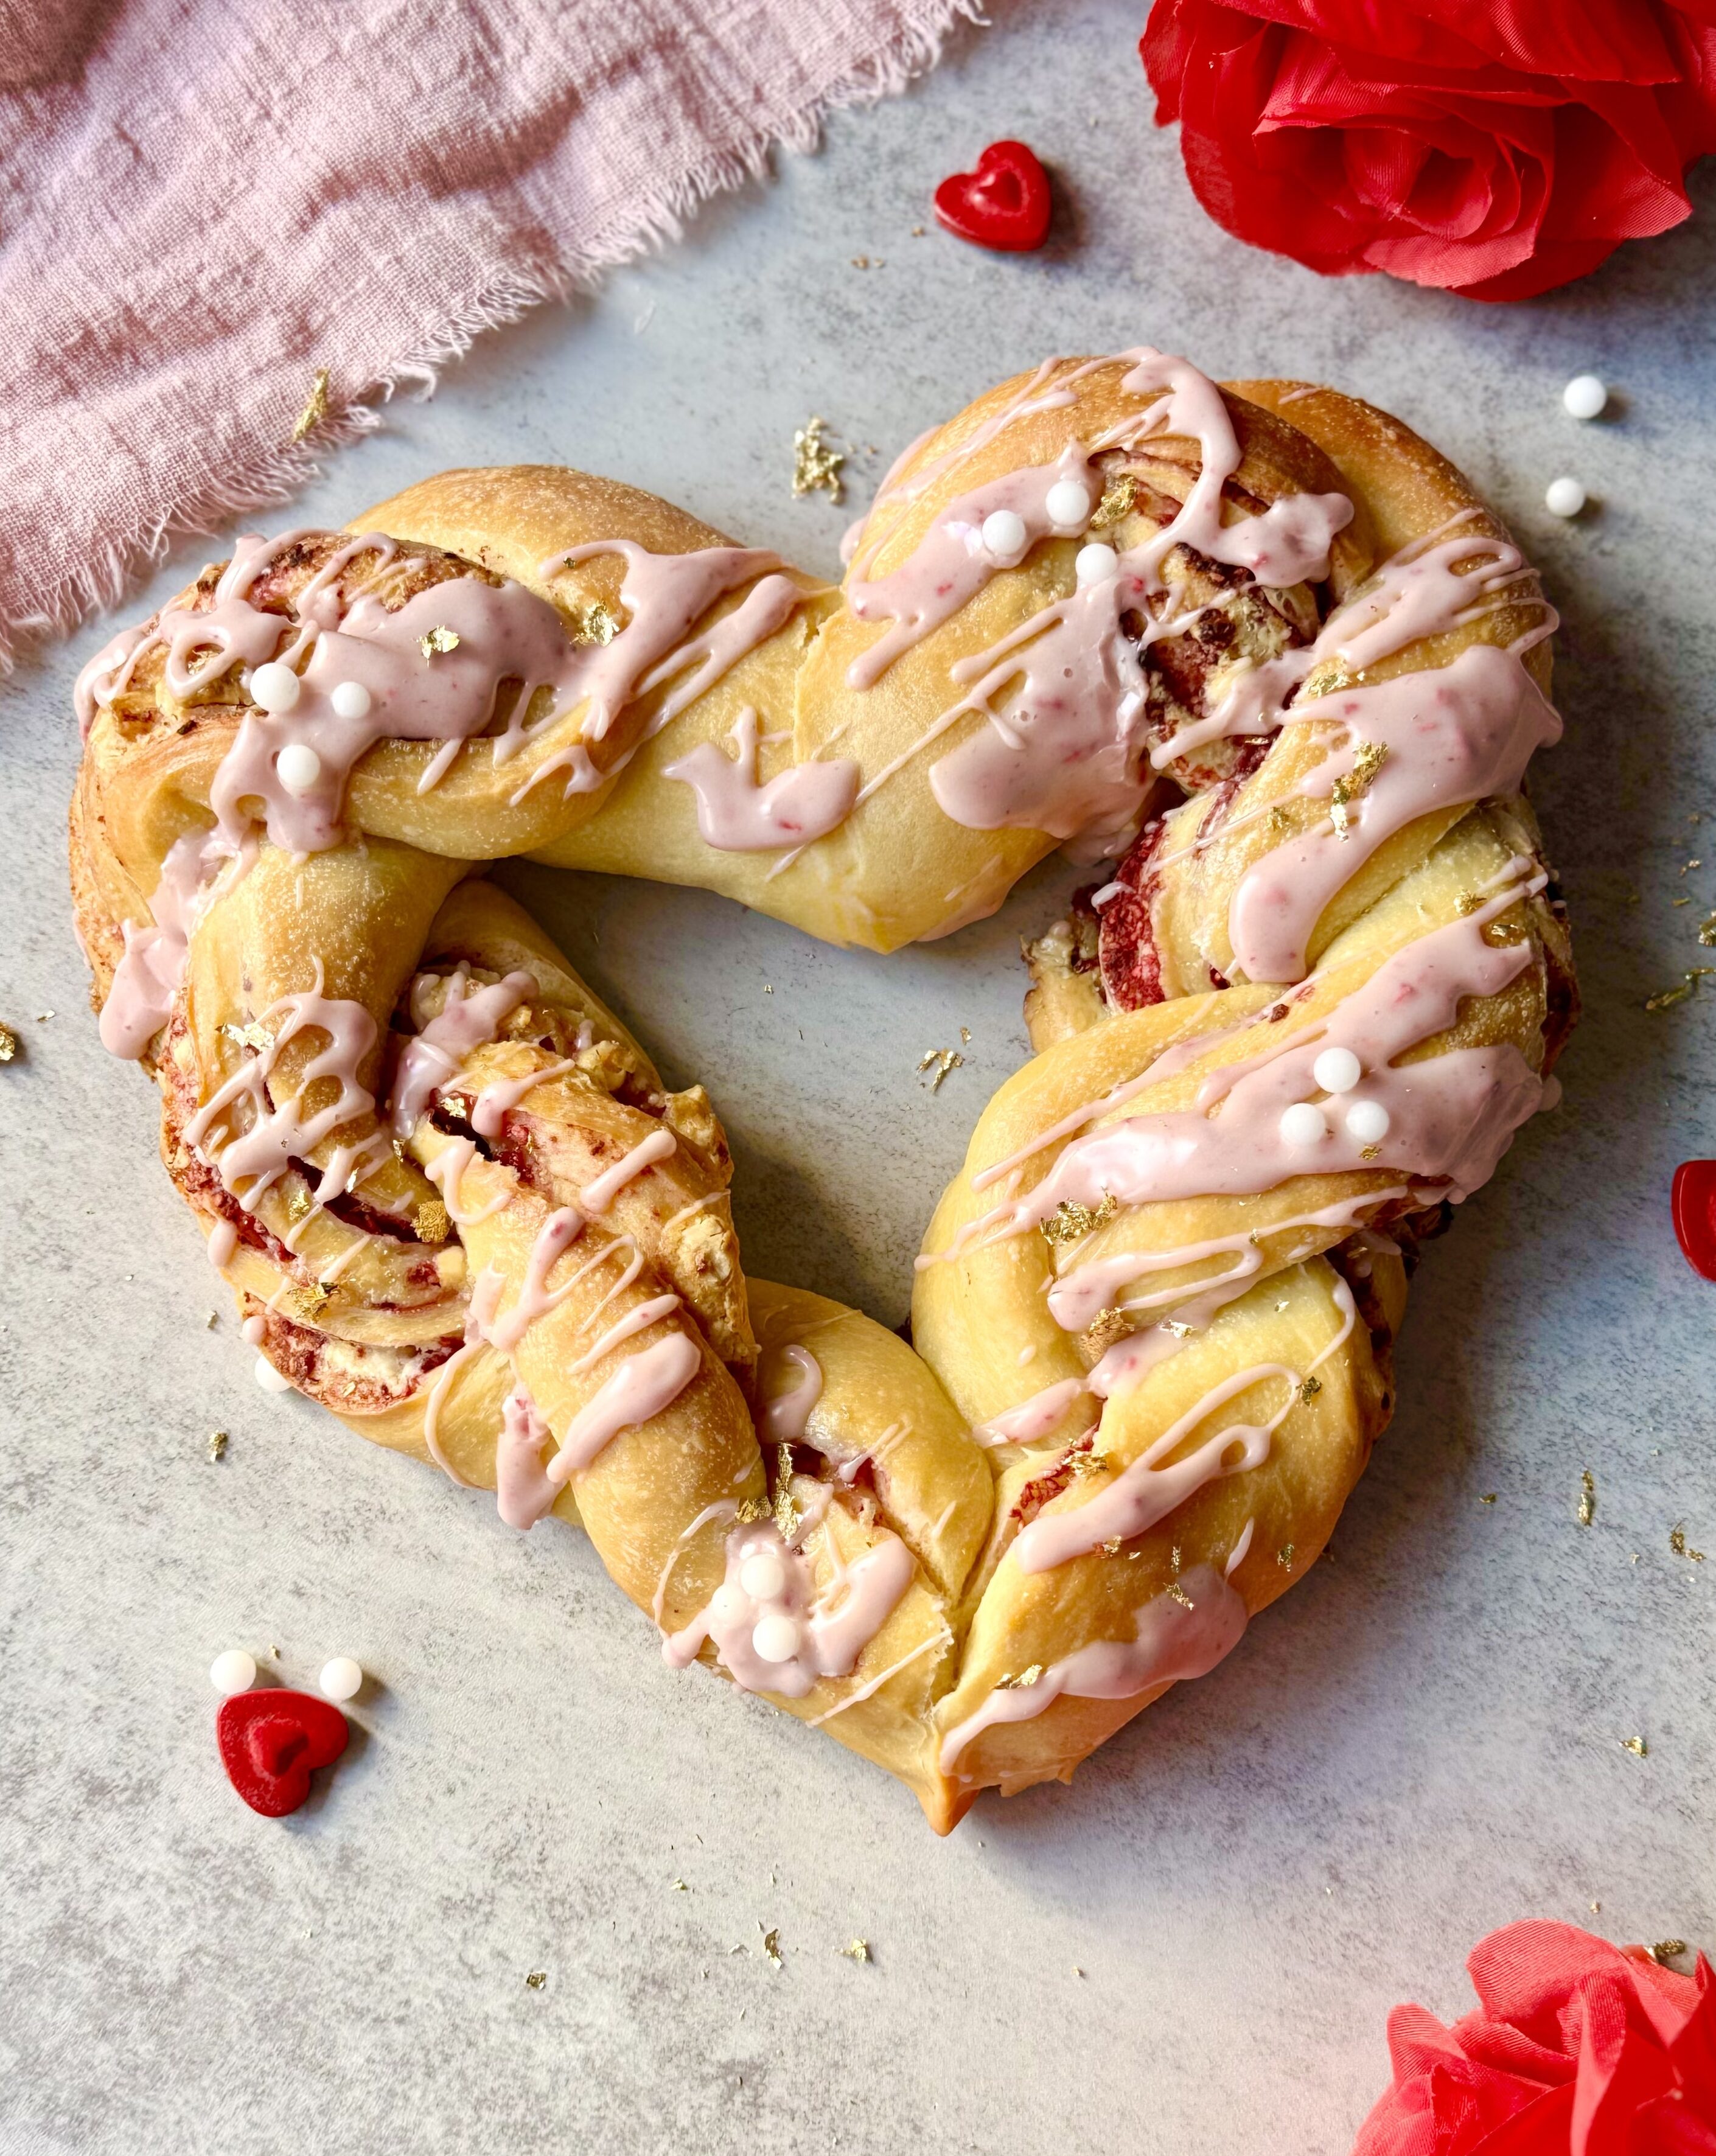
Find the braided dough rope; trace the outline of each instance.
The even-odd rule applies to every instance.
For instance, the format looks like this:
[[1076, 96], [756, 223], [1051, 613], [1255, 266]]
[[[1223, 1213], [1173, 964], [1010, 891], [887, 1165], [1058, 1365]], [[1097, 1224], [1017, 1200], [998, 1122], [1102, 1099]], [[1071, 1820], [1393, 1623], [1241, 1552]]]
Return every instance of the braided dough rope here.
[[[677, 1662], [700, 1656], [898, 1774], [944, 1832], [983, 1788], [1059, 1777], [1172, 1681], [1209, 1670], [1320, 1549], [1391, 1407], [1389, 1356], [1415, 1235], [1489, 1173], [1571, 1021], [1571, 972], [1518, 781], [1531, 747], [1548, 738], [1547, 609], [1531, 573], [1456, 472], [1395, 423], [1332, 392], [1251, 383], [1241, 398], [1150, 352], [1045, 367], [994, 392], [906, 454], [862, 526], [842, 594], [614, 483], [541, 469], [443, 475], [341, 533], [247, 541], [146, 628], [116, 637], [79, 684], [88, 743], [72, 813], [74, 891], [108, 1045], [151, 1066], [163, 1096], [162, 1150], [265, 1363], [367, 1435], [496, 1492], [503, 1520], [577, 1519]], [[981, 915], [1060, 839], [1123, 859], [1110, 885], [1033, 948], [1033, 1060], [992, 1101], [930, 1230], [913, 1306], [917, 1350], [841, 1305], [744, 1278], [730, 1220], [727, 1142], [702, 1089], [669, 1094], [644, 1050], [480, 865], [511, 854], [703, 885], [834, 939], [888, 948]], [[1351, 1045], [1391, 1134], [1365, 1151], [1311, 1065], [1327, 1043]], [[1281, 1115], [1323, 1101], [1321, 1141], [1307, 1153]], [[1148, 820], [1160, 770], [1190, 797]]]

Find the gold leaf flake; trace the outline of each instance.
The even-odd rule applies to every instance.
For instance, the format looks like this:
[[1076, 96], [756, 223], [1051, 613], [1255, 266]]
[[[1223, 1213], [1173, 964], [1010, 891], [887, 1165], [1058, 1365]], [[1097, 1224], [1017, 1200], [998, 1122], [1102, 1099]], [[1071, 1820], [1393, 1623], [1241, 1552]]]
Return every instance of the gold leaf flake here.
[[1133, 1329], [1126, 1315], [1117, 1308], [1110, 1308], [1101, 1312], [1081, 1336], [1092, 1352], [1099, 1355], [1120, 1339], [1128, 1336]]
[[540, 1990], [545, 1987], [547, 1979], [546, 1971], [537, 1970], [527, 1973], [523, 1980], [527, 1989]]
[[437, 624], [419, 639], [419, 648], [426, 661], [432, 660], [435, 656], [448, 654], [458, 648], [461, 641], [459, 633], [445, 624]]
[[1109, 479], [1092, 520], [1092, 529], [1102, 529], [1119, 522], [1133, 511], [1138, 491], [1138, 484], [1135, 476], [1128, 473], [1121, 473]]
[[1165, 1591], [1167, 1594], [1182, 1606], [1193, 1610], [1196, 1606], [1176, 1581], [1170, 1583]]
[[1688, 1545], [1683, 1523], [1677, 1523], [1670, 1530], [1669, 1544], [1672, 1553], [1695, 1563], [1705, 1562], [1705, 1553]]
[[778, 1929], [769, 1929], [763, 1933], [763, 1951], [774, 1969], [778, 1971], [784, 1966], [779, 1950], [779, 1934]]
[[681, 1878], [676, 1876], [671, 1882], [672, 1892], [685, 1892], [689, 1891], [687, 1882]]
[[1112, 1218], [1117, 1209], [1117, 1202], [1112, 1191], [1105, 1193], [1100, 1204], [1093, 1209], [1071, 1200], [1061, 1200], [1055, 1214], [1042, 1224], [1042, 1233], [1051, 1244], [1069, 1244], [1080, 1240]]
[[1098, 1546], [1103, 1555], [1110, 1557], [1118, 1554], [1123, 1545], [1123, 1537], [1117, 1535], [1103, 1541]]
[[1020, 1672], [1004, 1675], [997, 1680], [994, 1689], [999, 1691], [1028, 1688], [1040, 1682], [1044, 1674], [1044, 1666], [1040, 1662], [1034, 1662]]
[[1703, 921], [1698, 932], [1698, 940], [1700, 944], [1708, 947], [1716, 945], [1716, 912], [1713, 912]]
[[311, 1286], [297, 1290], [294, 1298], [302, 1316], [312, 1322], [321, 1313], [334, 1293], [333, 1286], [319, 1280]]
[[291, 444], [295, 445], [302, 441], [326, 418], [330, 407], [329, 388], [330, 377], [328, 369], [322, 367], [316, 371], [306, 402], [295, 424], [290, 438]]
[[1698, 967], [1687, 971], [1680, 984], [1657, 993], [1646, 999], [1643, 1007], [1647, 1012], [1657, 1012], [1676, 1005], [1694, 993], [1699, 980], [1712, 974], [1716, 969], [1709, 967]]
[[19, 1042], [18, 1034], [9, 1026], [0, 1023], [0, 1063], [9, 1063], [16, 1059], [19, 1052]]
[[211, 1461], [218, 1461], [223, 1458], [228, 1449], [229, 1435], [225, 1430], [217, 1430], [211, 1435], [208, 1445], [208, 1455]]
[[254, 1020], [244, 1024], [224, 1023], [218, 1028], [222, 1034], [235, 1045], [264, 1053], [274, 1045], [274, 1034], [265, 1027]]
[[1593, 1472], [1588, 1467], [1581, 1472], [1580, 1493], [1577, 1510], [1577, 1523], [1583, 1527], [1589, 1527], [1593, 1522], [1596, 1507], [1596, 1486]]
[[1289, 1542], [1277, 1552], [1277, 1563], [1291, 1573], [1296, 1545]]
[[1648, 1743], [1642, 1736], [1633, 1736], [1619, 1741], [1621, 1748], [1642, 1759], [1648, 1756]]
[[868, 1964], [871, 1959], [870, 1946], [867, 1940], [861, 1937], [854, 1937], [846, 1945], [837, 1950], [840, 1954], [856, 1962]]
[[414, 1217], [414, 1228], [419, 1241], [429, 1245], [442, 1245], [447, 1240], [451, 1230], [450, 1215], [444, 1202], [438, 1199], [424, 1200], [419, 1207]]
[[1485, 901], [1482, 895], [1475, 891], [1467, 891], [1461, 893], [1457, 901], [1457, 911], [1462, 916], [1468, 916], [1480, 909]]
[[1518, 945], [1528, 940], [1528, 931], [1523, 923], [1498, 920], [1486, 924], [1481, 932], [1482, 940], [1492, 947], [1507, 947]]
[[1112, 1465], [1111, 1456], [1106, 1452], [1093, 1450], [1090, 1451], [1073, 1455], [1068, 1462], [1075, 1478], [1087, 1479], [1107, 1471]]
[[1688, 1953], [1688, 1942], [1679, 1938], [1667, 1938], [1652, 1944], [1648, 1949], [1652, 1960], [1659, 1965]]
[[1308, 1376], [1297, 1388], [1298, 1397], [1302, 1404], [1308, 1405], [1312, 1400], [1323, 1389], [1321, 1380], [1313, 1376]]
[[599, 600], [585, 605], [572, 607], [569, 629], [573, 642], [581, 645], [607, 645], [619, 632], [619, 622], [606, 604]]
[[1344, 839], [1350, 834], [1351, 804], [1361, 797], [1378, 773], [1389, 752], [1385, 744], [1362, 740], [1356, 744], [1351, 771], [1336, 778], [1331, 789], [1331, 818], [1338, 837]]
[[836, 505], [843, 499], [842, 469], [846, 460], [845, 454], [834, 449], [825, 438], [826, 423], [819, 416], [813, 416], [794, 436], [794, 465], [791, 490], [796, 497], [817, 490], [825, 490]]
[[737, 1508], [736, 1517], [737, 1523], [742, 1525], [753, 1524], [772, 1517], [773, 1507], [765, 1498], [751, 1497], [742, 1501]]
[[1291, 819], [1285, 808], [1278, 803], [1271, 806], [1268, 814], [1269, 828], [1272, 833], [1279, 834], [1286, 832], [1290, 827]]
[[1493, 1506], [1498, 1501], [1498, 1493], [1493, 1491], [1481, 1494], [1479, 1502], [1487, 1506]]
[[958, 1050], [951, 1049], [931, 1049], [921, 1058], [917, 1069], [920, 1074], [937, 1065], [929, 1089], [932, 1093], [938, 1091], [952, 1069], [963, 1066], [965, 1059]]
[[1369, 1161], [1380, 1158], [1382, 1148], [1380, 1143], [1374, 1143], [1360, 1148], [1360, 1158]]

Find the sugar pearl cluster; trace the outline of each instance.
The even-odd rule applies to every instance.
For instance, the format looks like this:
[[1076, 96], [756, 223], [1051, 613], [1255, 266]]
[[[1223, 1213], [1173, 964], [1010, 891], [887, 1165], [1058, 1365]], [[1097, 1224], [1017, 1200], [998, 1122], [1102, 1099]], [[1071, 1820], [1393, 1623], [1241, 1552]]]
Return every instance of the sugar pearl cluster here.
[[1379, 1143], [1388, 1136], [1392, 1120], [1381, 1101], [1368, 1098], [1345, 1101], [1361, 1084], [1364, 1072], [1359, 1057], [1348, 1047], [1335, 1045], [1323, 1050], [1313, 1061], [1312, 1075], [1317, 1086], [1332, 1099], [1325, 1105], [1310, 1101], [1294, 1102], [1282, 1112], [1279, 1127], [1283, 1142], [1298, 1151], [1316, 1146], [1330, 1136], [1330, 1113], [1338, 1111], [1349, 1136], [1363, 1146]]
[[[254, 1658], [244, 1650], [232, 1648], [217, 1655], [209, 1669], [210, 1685], [223, 1697], [233, 1697], [247, 1691], [254, 1685], [258, 1672]], [[342, 1704], [354, 1698], [363, 1686], [364, 1673], [360, 1664], [350, 1656], [337, 1656], [327, 1661], [318, 1675], [318, 1688], [329, 1701]]]
[[788, 1605], [790, 1575], [784, 1555], [767, 1545], [751, 1549], [742, 1557], [736, 1577], [718, 1588], [711, 1604], [712, 1614], [727, 1624], [737, 1625], [752, 1618], [751, 1647], [761, 1661], [774, 1666], [792, 1661], [803, 1644], [802, 1626]]
[[[1568, 382], [1562, 393], [1563, 408], [1570, 417], [1581, 421], [1594, 421], [1604, 413], [1609, 402], [1609, 390], [1599, 377], [1588, 373], [1577, 376]], [[1579, 516], [1588, 506], [1589, 497], [1585, 486], [1576, 476], [1564, 475], [1553, 480], [1545, 490], [1544, 505], [1554, 516], [1569, 520]]]

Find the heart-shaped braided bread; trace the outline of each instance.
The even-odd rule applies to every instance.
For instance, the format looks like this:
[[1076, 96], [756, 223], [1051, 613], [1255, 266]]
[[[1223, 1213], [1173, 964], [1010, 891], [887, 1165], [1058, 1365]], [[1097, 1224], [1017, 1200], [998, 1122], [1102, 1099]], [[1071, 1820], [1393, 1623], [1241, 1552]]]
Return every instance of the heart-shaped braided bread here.
[[[1449, 465], [1394, 420], [1335, 392], [1272, 382], [1218, 388], [1184, 362], [1144, 352], [1043, 364], [912, 446], [855, 533], [839, 590], [614, 482], [535, 467], [443, 474], [340, 531], [246, 539], [147, 625], [116, 638], [79, 683], [87, 744], [72, 814], [74, 894], [108, 1045], [152, 1069], [162, 1096], [162, 1152], [266, 1368], [368, 1436], [496, 1492], [501, 1522], [578, 1521], [677, 1664], [705, 1661], [900, 1775], [944, 1831], [983, 1789], [1060, 1777], [1171, 1682], [1206, 1672], [1317, 1556], [1390, 1409], [1390, 1351], [1416, 1243], [1487, 1177], [1516, 1127], [1545, 1101], [1575, 1002], [1565, 932], [1521, 786], [1528, 755], [1559, 731], [1546, 698], [1552, 612], [1504, 530]], [[912, 1348], [863, 1315], [803, 1290], [745, 1280], [732, 1225], [727, 1141], [703, 1089], [670, 1093], [642, 1047], [482, 868], [508, 855], [705, 886], [834, 941], [887, 950], [991, 912], [1023, 871], [1063, 842], [1109, 865], [1031, 952], [1034, 1058], [990, 1102], [919, 1260]]]

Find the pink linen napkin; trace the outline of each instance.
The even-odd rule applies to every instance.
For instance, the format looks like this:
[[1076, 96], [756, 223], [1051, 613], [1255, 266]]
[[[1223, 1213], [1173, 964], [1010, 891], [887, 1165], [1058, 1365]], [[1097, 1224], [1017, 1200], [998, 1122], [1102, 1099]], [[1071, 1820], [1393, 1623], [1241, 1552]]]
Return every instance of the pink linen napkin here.
[[[894, 91], [932, 60], [955, 16], [978, 17], [979, 0], [0, 0], [0, 668], [23, 637], [64, 629], [121, 592], [174, 533], [217, 529], [301, 485], [318, 449], [375, 423], [365, 399], [433, 375], [475, 335], [670, 236], [703, 198], [757, 170], [773, 142], [809, 148], [825, 111]], [[328, 412], [300, 445], [291, 437], [324, 368]]]

